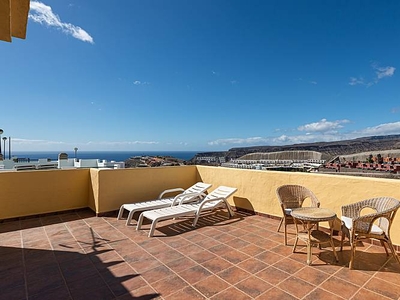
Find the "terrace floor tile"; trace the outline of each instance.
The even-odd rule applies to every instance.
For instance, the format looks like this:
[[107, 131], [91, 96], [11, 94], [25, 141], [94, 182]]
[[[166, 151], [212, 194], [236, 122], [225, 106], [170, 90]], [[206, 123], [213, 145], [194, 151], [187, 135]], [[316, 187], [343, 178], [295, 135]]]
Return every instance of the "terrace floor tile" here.
[[[400, 299], [400, 265], [391, 257], [387, 257], [382, 247], [363, 242], [358, 246], [353, 270], [348, 270], [349, 248], [347, 243], [342, 252], [338, 252], [339, 262], [334, 262], [330, 248], [313, 248], [312, 266], [307, 265], [305, 249], [301, 245], [296, 253], [292, 253], [293, 231], [289, 235], [289, 246], [283, 246], [283, 232], [275, 232], [280, 220], [237, 212], [238, 218], [228, 220], [226, 213], [210, 214], [203, 218], [196, 228], [191, 227], [191, 219], [181, 219], [163, 222], [158, 229], [156, 237], [148, 238], [148, 227], [136, 232], [135, 226], [125, 226], [125, 220], [117, 220], [116, 216], [98, 217], [88, 209], [59, 214], [25, 218], [26, 219], [0, 222], [0, 281], [1, 299], [150, 299], [350, 299]], [[335, 236], [337, 245], [340, 237]]]

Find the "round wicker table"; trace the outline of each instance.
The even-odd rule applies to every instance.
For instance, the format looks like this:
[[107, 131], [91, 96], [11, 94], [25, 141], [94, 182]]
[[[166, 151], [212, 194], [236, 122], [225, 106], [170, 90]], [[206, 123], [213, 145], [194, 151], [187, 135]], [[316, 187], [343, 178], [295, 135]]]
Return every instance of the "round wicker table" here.
[[[295, 252], [298, 241], [300, 239], [306, 242], [307, 248], [307, 264], [311, 266], [312, 249], [312, 245], [316, 244], [320, 245], [321, 244], [328, 243], [331, 245], [336, 261], [338, 261], [338, 257], [335, 249], [332, 237], [333, 233], [333, 223], [336, 218], [336, 213], [326, 208], [312, 207], [304, 207], [298, 208], [292, 210], [291, 214], [294, 219], [297, 234], [295, 243], [293, 248], [293, 252]], [[318, 229], [318, 223], [325, 221], [329, 222], [330, 235]], [[303, 230], [299, 230], [298, 225], [303, 224]]]

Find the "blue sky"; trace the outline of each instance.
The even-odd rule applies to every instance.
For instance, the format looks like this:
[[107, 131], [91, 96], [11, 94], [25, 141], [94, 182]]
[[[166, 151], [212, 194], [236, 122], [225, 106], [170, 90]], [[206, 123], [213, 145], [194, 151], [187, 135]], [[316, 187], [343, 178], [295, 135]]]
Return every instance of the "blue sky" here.
[[43, 150], [72, 151], [75, 146], [82, 150], [160, 150], [217, 151], [256, 145], [284, 145], [307, 142], [333, 141], [375, 135], [400, 134], [400, 84], [398, 75], [400, 64], [400, 1], [294, 1], [157, 0], [81, 1], [48, 0], [32, 1], [26, 39], [0, 43], [1, 103], [0, 127], [4, 130], [3, 136], [11, 136], [13, 151]]

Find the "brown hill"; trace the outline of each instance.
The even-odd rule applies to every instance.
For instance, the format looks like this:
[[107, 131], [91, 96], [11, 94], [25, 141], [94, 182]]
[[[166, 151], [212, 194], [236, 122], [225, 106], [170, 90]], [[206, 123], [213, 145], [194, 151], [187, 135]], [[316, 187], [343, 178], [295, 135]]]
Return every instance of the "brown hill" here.
[[378, 151], [393, 150], [400, 150], [400, 135], [388, 135], [384, 136], [378, 136], [364, 137], [355, 139], [330, 142], [323, 142], [307, 143], [279, 146], [262, 146], [242, 147], [232, 148], [227, 151], [219, 152], [212, 152], [198, 153], [194, 159], [197, 157], [208, 156], [215, 156], [219, 157], [223, 156], [229, 159], [232, 158], [238, 158], [249, 153], [262, 152], [297, 151], [314, 151], [322, 153], [321, 159], [329, 160], [337, 156], [350, 155], [361, 153], [370, 153], [376, 155]]

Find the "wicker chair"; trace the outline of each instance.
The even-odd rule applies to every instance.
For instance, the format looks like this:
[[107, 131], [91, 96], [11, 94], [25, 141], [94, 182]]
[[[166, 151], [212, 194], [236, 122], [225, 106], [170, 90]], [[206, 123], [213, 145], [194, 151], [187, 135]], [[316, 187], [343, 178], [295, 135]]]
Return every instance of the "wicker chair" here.
[[305, 187], [300, 185], [284, 185], [277, 188], [276, 193], [282, 209], [283, 216], [279, 224], [277, 231], [279, 231], [283, 223], [284, 225], [284, 244], [287, 245], [287, 224], [294, 224], [293, 218], [291, 215], [291, 211], [295, 208], [303, 207], [302, 206], [305, 199], [310, 198], [311, 202], [311, 207], [319, 207], [320, 203], [314, 193]]
[[[390, 238], [390, 231], [391, 225], [396, 213], [400, 206], [400, 201], [390, 197], [380, 197], [361, 201], [348, 205], [342, 206], [342, 215], [341, 219], [342, 223], [341, 229], [342, 233], [341, 245], [340, 252], [343, 248], [343, 242], [346, 235], [349, 238], [351, 249], [349, 268], [352, 269], [356, 250], [356, 245], [359, 240], [367, 238], [373, 238], [379, 240], [384, 248], [387, 255], [389, 255], [386, 245], [388, 245], [395, 259], [400, 263], [400, 259], [396, 254], [395, 250]], [[361, 215], [361, 211], [365, 208], [371, 208], [377, 212], [364, 215]]]

